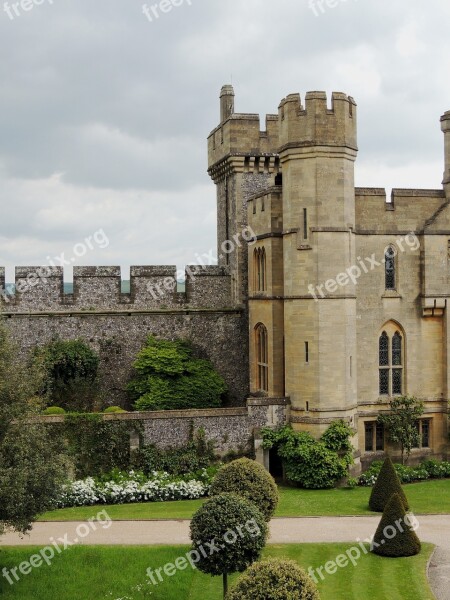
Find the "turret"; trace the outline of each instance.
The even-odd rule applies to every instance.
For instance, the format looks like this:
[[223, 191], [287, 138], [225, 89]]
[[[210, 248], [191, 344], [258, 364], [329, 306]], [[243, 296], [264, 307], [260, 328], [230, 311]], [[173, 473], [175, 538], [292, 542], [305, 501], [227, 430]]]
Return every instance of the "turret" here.
[[224, 85], [221, 90], [220, 97], [220, 108], [221, 112], [220, 117], [220, 122], [222, 123], [228, 119], [234, 112], [234, 99], [235, 95], [233, 85]]
[[441, 118], [441, 128], [444, 133], [445, 137], [445, 167], [443, 183], [446, 194], [447, 199], [450, 199], [450, 111], [447, 111]]

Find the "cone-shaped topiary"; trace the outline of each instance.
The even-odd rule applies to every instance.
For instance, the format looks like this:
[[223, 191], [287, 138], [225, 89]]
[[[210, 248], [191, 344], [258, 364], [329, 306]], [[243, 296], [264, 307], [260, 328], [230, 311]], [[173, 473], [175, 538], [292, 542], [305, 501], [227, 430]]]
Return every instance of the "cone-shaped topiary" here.
[[387, 503], [382, 517], [374, 537], [372, 551], [380, 556], [393, 557], [407, 557], [415, 555], [419, 553], [421, 549], [421, 543], [412, 527], [416, 522], [414, 517], [407, 515], [403, 505], [402, 500], [398, 494], [394, 494]]
[[279, 500], [278, 490], [275, 481], [268, 471], [261, 465], [252, 460], [245, 458], [241, 458], [230, 463], [221, 468], [214, 479], [210, 489], [210, 495], [213, 496], [224, 493], [234, 493], [254, 503], [263, 514], [268, 522], [273, 515]]
[[387, 457], [384, 462], [375, 484], [372, 490], [369, 502], [370, 509], [375, 512], [383, 512], [387, 503], [393, 494], [396, 493], [399, 495], [406, 510], [409, 510], [409, 506], [408, 501], [404, 492], [399, 478], [390, 457]]
[[289, 560], [270, 559], [253, 564], [226, 596], [226, 600], [319, 600], [320, 596], [315, 585], [305, 571], [299, 567], [296, 562]]

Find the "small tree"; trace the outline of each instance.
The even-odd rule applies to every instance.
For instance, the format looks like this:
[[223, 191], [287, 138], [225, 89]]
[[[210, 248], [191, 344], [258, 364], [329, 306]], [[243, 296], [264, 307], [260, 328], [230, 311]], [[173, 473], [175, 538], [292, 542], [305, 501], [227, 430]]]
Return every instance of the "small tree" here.
[[408, 461], [412, 448], [420, 446], [420, 436], [417, 424], [424, 411], [424, 406], [423, 402], [414, 397], [403, 396], [391, 400], [390, 405], [390, 411], [386, 413], [380, 414], [377, 420], [386, 427], [390, 441], [399, 444], [401, 449], [402, 464]]
[[[228, 589], [228, 574], [245, 571], [253, 562], [259, 558], [266, 542], [268, 530], [264, 517], [254, 504], [235, 494], [221, 494], [206, 501], [193, 517], [190, 528], [193, 547], [192, 551], [198, 558], [196, 565], [198, 569], [213, 576], [222, 575], [223, 581], [224, 599]], [[212, 553], [209, 548], [215, 549]]]
[[263, 466], [247, 458], [241, 458], [226, 465], [221, 468], [214, 479], [210, 489], [210, 495], [213, 496], [228, 492], [235, 493], [244, 498], [254, 503], [263, 514], [267, 521], [272, 517], [278, 504], [279, 498], [278, 489], [273, 478]]
[[383, 512], [387, 504], [391, 497], [395, 493], [399, 495], [405, 508], [408, 510], [409, 506], [408, 501], [402, 487], [400, 480], [390, 457], [387, 457], [384, 462], [371, 493], [369, 504], [370, 509], [375, 512]]
[[60, 485], [65, 477], [65, 464], [62, 452], [62, 441], [56, 437], [43, 425], [32, 419], [40, 413], [40, 403], [33, 399], [41, 383], [39, 373], [24, 366], [17, 357], [17, 353], [10, 343], [4, 329], [0, 325], [0, 535], [6, 527], [23, 533], [31, 529], [31, 525], [37, 516], [49, 508], [60, 490]]
[[407, 515], [401, 497], [397, 494], [393, 494], [385, 507], [382, 518], [375, 534], [373, 542], [373, 552], [381, 556], [390, 557], [408, 557], [420, 553], [421, 547], [420, 541], [413, 529], [413, 524], [414, 518]]
[[244, 575], [240, 577], [236, 585], [232, 588], [227, 596], [227, 600], [279, 600], [284, 599], [307, 600], [319, 600], [320, 596], [314, 583], [304, 570], [295, 562], [290, 560], [269, 559], [253, 564]]
[[187, 340], [160, 340], [150, 335], [144, 348], [140, 351], [134, 364], [135, 376], [128, 386], [136, 410], [143, 411], [216, 407], [220, 406], [227, 389], [223, 378], [215, 370], [210, 361], [194, 357], [192, 345]]

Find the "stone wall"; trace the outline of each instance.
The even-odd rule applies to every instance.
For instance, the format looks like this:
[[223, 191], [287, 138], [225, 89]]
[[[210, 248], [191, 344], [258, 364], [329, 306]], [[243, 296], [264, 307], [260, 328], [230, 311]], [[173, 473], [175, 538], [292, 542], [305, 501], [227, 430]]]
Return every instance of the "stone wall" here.
[[[153, 444], [159, 448], [164, 449], [184, 446], [189, 440], [190, 432], [203, 428], [205, 432], [206, 439], [214, 442], [216, 452], [222, 455], [231, 451], [252, 452], [255, 447], [254, 443], [260, 428], [267, 426], [275, 427], [287, 423], [289, 418], [289, 401], [273, 399], [269, 400], [261, 398], [247, 400], [247, 407], [240, 408], [149, 412], [140, 412], [102, 415], [103, 420], [139, 421], [143, 424], [144, 430], [143, 440], [145, 444]], [[64, 417], [58, 416], [40, 417], [46, 422], [62, 422]]]

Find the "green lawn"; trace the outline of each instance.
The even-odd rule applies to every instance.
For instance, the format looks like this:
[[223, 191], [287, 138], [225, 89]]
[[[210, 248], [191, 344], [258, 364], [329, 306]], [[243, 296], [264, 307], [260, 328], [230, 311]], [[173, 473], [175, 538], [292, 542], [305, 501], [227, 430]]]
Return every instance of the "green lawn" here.
[[[137, 585], [146, 582], [146, 568], [157, 569], [185, 554], [188, 547], [85, 547], [78, 546], [69, 549], [55, 559], [51, 566], [40, 566], [11, 587], [4, 578], [0, 578], [0, 595], [5, 600], [48, 600], [52, 598], [60, 600], [137, 600], [149, 597], [153, 600], [221, 600], [221, 578], [213, 578], [191, 569], [180, 571], [157, 586], [145, 586], [152, 592], [151, 596], [143, 596], [133, 590]], [[338, 570], [336, 574], [327, 576], [319, 585], [321, 600], [387, 600], [433, 600], [426, 578], [426, 565], [433, 547], [426, 543], [420, 555], [412, 558], [394, 559], [381, 558], [372, 554], [363, 555], [356, 567], [350, 566]], [[350, 548], [349, 544], [270, 545], [265, 552], [266, 556], [288, 557], [297, 561], [306, 569], [310, 566], [316, 568], [335, 558]], [[0, 568], [11, 568], [26, 560], [39, 549], [6, 547], [0, 550]]]
[[[284, 487], [280, 487], [280, 494], [281, 498], [276, 517], [358, 515], [371, 514], [367, 507], [371, 489], [367, 488], [320, 490], [306, 490]], [[189, 519], [202, 503], [202, 500], [115, 505], [105, 507], [110, 517], [115, 520], [176, 519]], [[417, 514], [450, 514], [450, 479], [445, 480], [433, 480], [404, 486], [413, 511]], [[93, 516], [93, 507], [81, 507], [58, 510], [47, 513], [40, 520], [54, 520], [58, 521], [85, 520]]]

